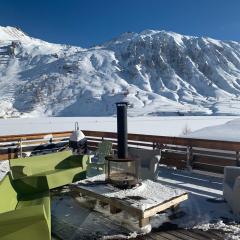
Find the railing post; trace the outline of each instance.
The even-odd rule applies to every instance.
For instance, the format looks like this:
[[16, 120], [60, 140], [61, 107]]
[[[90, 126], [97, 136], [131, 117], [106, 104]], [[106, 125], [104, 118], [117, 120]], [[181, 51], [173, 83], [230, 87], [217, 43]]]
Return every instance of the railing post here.
[[[19, 142], [18, 140], [19, 153], [19, 157], [22, 158], [22, 138], [20, 138]], [[18, 148], [16, 149], [17, 151], [17, 156], [18, 154]]]
[[236, 151], [236, 166], [240, 166], [240, 156], [239, 151]]
[[12, 157], [12, 148], [8, 148], [8, 159], [9, 161]]
[[192, 148], [191, 146], [187, 146], [187, 154], [186, 165], [187, 169], [191, 171], [192, 169], [192, 168], [191, 164], [193, 155]]

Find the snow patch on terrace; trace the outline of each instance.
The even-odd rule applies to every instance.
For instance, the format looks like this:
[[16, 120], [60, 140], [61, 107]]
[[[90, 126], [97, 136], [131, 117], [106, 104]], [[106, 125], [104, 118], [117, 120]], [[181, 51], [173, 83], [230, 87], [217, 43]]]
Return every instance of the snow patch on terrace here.
[[6, 160], [4, 161], [0, 161], [0, 182], [6, 174], [10, 171], [9, 162], [10, 161]]
[[223, 232], [225, 229], [228, 233], [226, 239], [239, 240], [240, 238], [236, 233], [239, 233], [240, 227], [237, 223], [239, 219], [234, 216], [230, 208], [223, 198], [223, 191], [222, 193], [223, 185], [223, 179], [218, 177], [210, 176], [204, 174], [180, 170], [178, 170], [162, 167], [160, 169], [158, 180], [159, 181], [164, 184], [180, 188], [188, 192], [189, 199], [181, 204], [180, 209], [180, 217], [175, 219], [170, 219], [166, 220], [176, 224], [180, 227], [185, 228], [199, 228], [205, 230], [210, 229], [221, 229], [224, 225]]
[[210, 229], [213, 229], [222, 231], [226, 232], [225, 240], [239, 240], [240, 238], [240, 224], [236, 224], [228, 225], [223, 222], [224, 221], [220, 221], [216, 223], [208, 223], [196, 226], [194, 228], [200, 229], [206, 231]]

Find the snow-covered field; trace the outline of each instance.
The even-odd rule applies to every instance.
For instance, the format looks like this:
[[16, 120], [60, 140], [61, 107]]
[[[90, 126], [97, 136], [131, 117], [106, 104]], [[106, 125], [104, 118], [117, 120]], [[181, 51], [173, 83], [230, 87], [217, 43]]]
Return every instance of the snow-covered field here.
[[[39, 133], [43, 132], [66, 131], [70, 131], [74, 129], [74, 123], [78, 120], [80, 129], [85, 130], [108, 131], [116, 131], [117, 125], [117, 121], [115, 117], [52, 117], [50, 118], [28, 118], [6, 119], [0, 119], [0, 135], [12, 135], [16, 134]], [[128, 117], [128, 133], [134, 133], [156, 135], [177, 136], [181, 135], [185, 132], [195, 131], [206, 127], [223, 124], [238, 117], [228, 116], [193, 116], [185, 117]]]
[[188, 134], [188, 137], [206, 139], [221, 140], [236, 141], [240, 141], [240, 119], [235, 119], [233, 120], [220, 125], [212, 126], [205, 127], [201, 129], [200, 129]]

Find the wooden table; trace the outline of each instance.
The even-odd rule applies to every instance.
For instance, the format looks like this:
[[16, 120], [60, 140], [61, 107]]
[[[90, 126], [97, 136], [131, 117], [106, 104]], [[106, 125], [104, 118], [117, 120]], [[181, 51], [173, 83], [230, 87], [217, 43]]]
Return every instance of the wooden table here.
[[97, 178], [91, 178], [78, 182], [78, 184], [71, 185], [71, 188], [75, 191], [84, 195], [92, 197], [106, 204], [110, 204], [110, 212], [114, 214], [123, 210], [127, 211], [129, 213], [134, 216], [137, 216], [139, 220], [139, 226], [143, 227], [149, 224], [149, 218], [157, 213], [164, 211], [167, 209], [176, 207], [178, 205], [182, 202], [188, 199], [188, 195], [185, 191], [167, 186], [160, 183], [149, 180], [144, 180], [140, 186], [132, 189], [120, 190], [104, 182], [104, 176]]

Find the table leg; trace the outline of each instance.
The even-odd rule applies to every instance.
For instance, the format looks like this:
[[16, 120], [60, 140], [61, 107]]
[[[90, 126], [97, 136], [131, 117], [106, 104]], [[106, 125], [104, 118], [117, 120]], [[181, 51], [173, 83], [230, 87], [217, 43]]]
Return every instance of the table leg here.
[[149, 222], [149, 217], [147, 218], [140, 218], [139, 221], [139, 226], [140, 228], [144, 227], [149, 224], [150, 220]]

